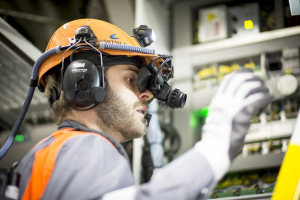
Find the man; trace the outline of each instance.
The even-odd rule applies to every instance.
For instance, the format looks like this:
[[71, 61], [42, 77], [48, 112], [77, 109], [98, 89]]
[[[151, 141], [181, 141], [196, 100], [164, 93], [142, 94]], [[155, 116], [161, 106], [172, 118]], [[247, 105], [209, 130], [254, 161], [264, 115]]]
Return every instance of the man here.
[[[146, 127], [145, 116], [148, 106], [147, 102], [152, 98], [152, 93], [147, 89], [142, 90], [138, 87], [139, 71], [142, 67], [158, 57], [124, 50], [100, 50], [91, 48], [86, 45], [84, 48], [78, 48], [66, 51], [48, 58], [41, 67], [39, 74], [39, 84], [43, 87], [51, 105], [58, 125], [59, 130], [32, 148], [20, 163], [17, 169], [21, 176], [20, 187], [20, 198], [25, 199], [136, 199], [204, 199], [208, 197], [210, 191], [225, 173], [231, 162], [237, 155], [249, 127], [251, 118], [257, 110], [271, 101], [272, 97], [262, 80], [253, 76], [252, 72], [246, 69], [232, 73], [224, 78], [218, 92], [211, 103], [211, 121], [204, 126], [202, 140], [186, 153], [157, 172], [148, 183], [138, 186], [134, 186], [134, 180], [126, 153], [119, 143], [146, 135]], [[75, 31], [81, 26], [88, 26], [93, 30], [98, 41], [113, 42], [109, 38], [112, 34], [114, 39], [119, 39], [116, 43], [136, 46], [140, 46], [137, 41], [116, 27], [100, 20], [84, 19], [70, 22], [58, 29], [49, 42], [47, 50], [59, 45], [65, 46], [72, 42]], [[97, 88], [93, 82], [100, 77]], [[104, 65], [104, 75], [100, 72]], [[102, 76], [105, 80], [100, 86]], [[74, 48], [79, 43], [73, 42]], [[91, 92], [95, 86], [96, 92]]]

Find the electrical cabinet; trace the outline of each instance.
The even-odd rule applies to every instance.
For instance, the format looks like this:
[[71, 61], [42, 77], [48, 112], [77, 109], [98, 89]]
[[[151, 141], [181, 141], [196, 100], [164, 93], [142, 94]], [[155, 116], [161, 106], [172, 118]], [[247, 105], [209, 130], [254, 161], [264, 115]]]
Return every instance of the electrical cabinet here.
[[[275, 97], [274, 101], [254, 116], [252, 120], [252, 124], [246, 136], [244, 147], [241, 151], [239, 156], [233, 162], [228, 172], [218, 185], [224, 187], [220, 190], [215, 190], [216, 195], [212, 194], [210, 198], [235, 199], [270, 199], [273, 191], [277, 175], [286, 151], [288, 142], [294, 128], [296, 119], [300, 105], [299, 51], [300, 43], [300, 27], [294, 27], [266, 32], [251, 36], [231, 38], [226, 39], [209, 43], [173, 49], [175, 73], [175, 79], [172, 85], [188, 92], [188, 98], [185, 110], [191, 113], [191, 117], [175, 124], [175, 128], [179, 129], [185, 123], [191, 124], [186, 129], [185, 135], [189, 133], [193, 136], [191, 140], [195, 143], [197, 140], [201, 139], [201, 128], [195, 131], [195, 119], [193, 116], [203, 117], [200, 121], [200, 125], [205, 123], [205, 114], [203, 114], [217, 90], [218, 86], [224, 75], [241, 67], [248, 67], [253, 69], [255, 74], [263, 78]], [[182, 111], [174, 111], [174, 119], [180, 118]], [[289, 76], [293, 77], [291, 80]]]

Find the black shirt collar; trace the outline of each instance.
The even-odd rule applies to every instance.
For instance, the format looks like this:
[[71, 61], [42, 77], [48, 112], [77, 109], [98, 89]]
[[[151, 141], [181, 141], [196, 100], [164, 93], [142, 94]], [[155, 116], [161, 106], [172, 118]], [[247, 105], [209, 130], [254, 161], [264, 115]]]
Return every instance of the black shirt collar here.
[[87, 127], [80, 123], [76, 121], [72, 120], [64, 120], [60, 126], [59, 125], [58, 130], [64, 129], [67, 128], [75, 128], [73, 129], [87, 128]]

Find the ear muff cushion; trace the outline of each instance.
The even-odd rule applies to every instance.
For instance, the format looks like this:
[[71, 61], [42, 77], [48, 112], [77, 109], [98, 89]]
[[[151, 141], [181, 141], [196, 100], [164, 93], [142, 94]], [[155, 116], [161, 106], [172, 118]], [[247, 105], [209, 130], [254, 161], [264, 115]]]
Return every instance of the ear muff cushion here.
[[100, 103], [99, 102], [103, 101], [103, 100], [105, 97], [105, 89], [101, 87], [94, 87], [93, 89], [92, 87], [91, 94], [91, 98], [94, 98], [94, 102]]

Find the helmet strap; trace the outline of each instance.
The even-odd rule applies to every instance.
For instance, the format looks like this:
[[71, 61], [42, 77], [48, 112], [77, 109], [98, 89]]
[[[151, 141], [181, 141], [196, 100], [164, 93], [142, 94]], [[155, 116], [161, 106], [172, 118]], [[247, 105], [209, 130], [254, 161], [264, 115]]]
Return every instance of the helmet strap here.
[[59, 100], [61, 92], [60, 90], [59, 90], [55, 87], [53, 87], [51, 96], [48, 100], [48, 102], [51, 108], [52, 108], [53, 104], [58, 100]]

